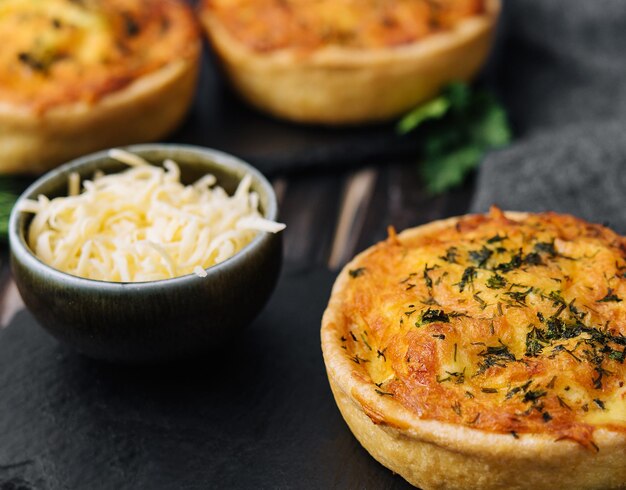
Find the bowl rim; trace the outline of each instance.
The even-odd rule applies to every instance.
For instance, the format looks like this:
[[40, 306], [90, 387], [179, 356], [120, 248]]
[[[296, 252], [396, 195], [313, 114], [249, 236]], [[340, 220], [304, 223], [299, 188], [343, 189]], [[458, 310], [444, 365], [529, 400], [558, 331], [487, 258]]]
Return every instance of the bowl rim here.
[[32, 271], [37, 271], [51, 279], [72, 286], [98, 290], [123, 290], [128, 291], [139, 290], [144, 291], [152, 289], [160, 290], [164, 287], [175, 287], [194, 281], [207, 281], [212, 276], [218, 276], [246, 261], [253, 251], [273, 237], [271, 233], [261, 232], [249, 243], [231, 257], [220, 263], [203, 269], [208, 273], [205, 278], [193, 273], [166, 279], [138, 282], [120, 282], [89, 279], [64, 272], [41, 261], [29, 247], [20, 228], [21, 218], [25, 212], [19, 210], [20, 205], [24, 200], [36, 198], [37, 191], [43, 184], [98, 160], [107, 158], [111, 149], [121, 149], [142, 156], [142, 152], [175, 150], [209, 159], [227, 172], [233, 169], [241, 170], [252, 175], [260, 184], [261, 189], [267, 196], [267, 205], [264, 211], [264, 218], [276, 221], [278, 213], [277, 199], [273, 187], [262, 173], [250, 164], [235, 156], [219, 150], [195, 145], [172, 143], [147, 143], [114, 147], [82, 156], [59, 166], [41, 175], [19, 196], [10, 214], [8, 236], [9, 246], [11, 255]]

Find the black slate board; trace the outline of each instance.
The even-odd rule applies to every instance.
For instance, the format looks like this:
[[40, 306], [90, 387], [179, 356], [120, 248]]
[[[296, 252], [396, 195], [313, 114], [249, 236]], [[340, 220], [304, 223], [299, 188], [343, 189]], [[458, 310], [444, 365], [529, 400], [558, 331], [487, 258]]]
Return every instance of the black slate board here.
[[393, 157], [415, 156], [420, 148], [420, 141], [412, 135], [402, 137], [397, 134], [393, 123], [377, 125], [338, 128], [297, 124], [279, 120], [265, 115], [245, 104], [229, 87], [209, 49], [205, 46], [202, 68], [194, 103], [185, 122], [167, 141], [205, 146], [231, 153], [251, 163], [264, 173], [269, 175], [282, 174], [314, 168], [339, 168], [355, 165], [378, 158], [386, 160]]
[[58, 344], [38, 326], [28, 312], [22, 311], [0, 335], [0, 488], [4, 490], [111, 489], [306, 488], [405, 488], [409, 485], [372, 459], [351, 434], [334, 403], [324, 370], [319, 339], [320, 318], [325, 307], [335, 275], [325, 270], [291, 270], [284, 273], [274, 296], [260, 317], [220, 352], [192, 364], [145, 368], [122, 367], [91, 361]]

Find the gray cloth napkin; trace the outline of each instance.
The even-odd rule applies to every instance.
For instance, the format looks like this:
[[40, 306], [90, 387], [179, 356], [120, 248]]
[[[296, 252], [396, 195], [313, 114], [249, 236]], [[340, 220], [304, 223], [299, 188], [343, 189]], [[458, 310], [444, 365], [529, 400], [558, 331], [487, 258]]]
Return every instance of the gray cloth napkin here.
[[626, 232], [626, 1], [622, 0], [508, 0], [505, 5], [501, 32], [503, 37], [497, 61], [496, 83], [509, 110], [517, 135], [516, 141], [507, 149], [488, 155], [479, 172], [476, 192], [472, 205], [472, 212], [484, 212], [493, 202], [504, 209], [535, 211], [548, 210], [572, 213], [591, 221], [608, 223], [620, 233]]

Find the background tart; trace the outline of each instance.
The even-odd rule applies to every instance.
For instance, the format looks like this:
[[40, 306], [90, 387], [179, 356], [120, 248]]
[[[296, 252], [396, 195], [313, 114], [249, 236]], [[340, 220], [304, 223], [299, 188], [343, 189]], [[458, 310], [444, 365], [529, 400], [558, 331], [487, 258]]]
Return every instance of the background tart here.
[[504, 213], [494, 208], [489, 215], [475, 215], [435, 222], [395, 235], [360, 254], [339, 274], [322, 322], [322, 347], [331, 388], [345, 420], [364, 447], [383, 464], [421, 488], [622, 488], [626, 482], [626, 363], [626, 240], [608, 229], [567, 215]]
[[4, 0], [0, 4], [0, 37], [3, 41], [0, 56], [0, 171], [22, 173], [41, 172], [69, 159], [101, 148], [157, 139], [173, 129], [182, 119], [192, 99], [195, 87], [200, 49], [199, 33], [191, 11], [184, 3], [175, 0]]
[[388, 2], [344, 0], [203, 0], [200, 7], [201, 19], [210, 40], [235, 88], [252, 104], [274, 115], [301, 122], [333, 124], [357, 123], [384, 120], [396, 117], [436, 94], [446, 82], [471, 79], [484, 62], [489, 50], [494, 27], [499, 13], [499, 0], [393, 0]]

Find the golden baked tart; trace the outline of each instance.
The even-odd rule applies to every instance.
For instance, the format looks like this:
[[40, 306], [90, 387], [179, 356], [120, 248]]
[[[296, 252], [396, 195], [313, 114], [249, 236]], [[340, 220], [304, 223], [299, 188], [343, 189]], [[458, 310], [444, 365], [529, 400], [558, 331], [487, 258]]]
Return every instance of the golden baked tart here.
[[472, 215], [435, 222], [394, 235], [357, 256], [338, 276], [321, 326], [322, 348], [332, 391], [344, 418], [359, 441], [377, 460], [415, 485], [425, 489], [555, 489], [625, 488], [626, 482], [626, 240], [609, 229], [567, 215], [504, 213], [494, 207], [488, 215]]
[[318, 0], [202, 0], [200, 10], [202, 23], [234, 86], [251, 104], [274, 115], [299, 122], [341, 124], [386, 120], [400, 115], [436, 94], [447, 82], [471, 79], [482, 65], [489, 51], [493, 30], [501, 7], [498, 0]]
[[76, 156], [102, 148], [157, 139], [173, 129], [182, 119], [193, 97], [200, 53], [200, 36], [192, 12], [183, 2], [176, 0], [0, 0], [0, 172], [38, 173]]

